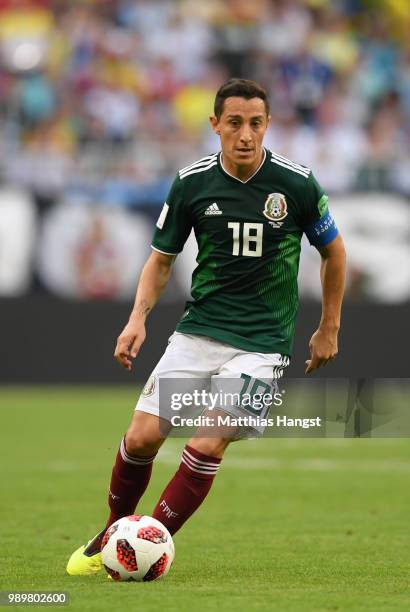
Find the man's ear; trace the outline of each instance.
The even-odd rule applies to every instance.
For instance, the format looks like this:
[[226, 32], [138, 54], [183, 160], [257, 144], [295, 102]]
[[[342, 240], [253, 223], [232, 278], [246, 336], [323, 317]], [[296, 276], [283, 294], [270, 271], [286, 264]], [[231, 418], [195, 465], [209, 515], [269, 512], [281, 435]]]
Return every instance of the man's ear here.
[[214, 132], [218, 135], [220, 135], [219, 122], [219, 121], [216, 116], [210, 116], [209, 119], [211, 126]]

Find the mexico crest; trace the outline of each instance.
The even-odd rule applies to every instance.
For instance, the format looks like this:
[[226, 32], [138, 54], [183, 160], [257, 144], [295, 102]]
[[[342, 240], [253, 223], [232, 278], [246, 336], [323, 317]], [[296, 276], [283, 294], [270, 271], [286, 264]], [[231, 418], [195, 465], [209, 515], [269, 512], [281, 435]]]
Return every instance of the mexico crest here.
[[266, 217], [272, 221], [280, 221], [284, 219], [288, 214], [287, 209], [287, 205], [286, 200], [284, 195], [280, 193], [270, 193], [266, 201], [263, 213]]
[[154, 393], [156, 380], [155, 376], [154, 375], [149, 378], [141, 393], [141, 396], [145, 397], [149, 397], [150, 396]]

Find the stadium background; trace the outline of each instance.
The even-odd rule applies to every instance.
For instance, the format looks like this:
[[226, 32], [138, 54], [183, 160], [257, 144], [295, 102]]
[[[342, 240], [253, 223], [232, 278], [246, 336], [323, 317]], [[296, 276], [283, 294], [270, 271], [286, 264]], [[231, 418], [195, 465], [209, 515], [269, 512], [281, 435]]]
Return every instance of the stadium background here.
[[[324, 373], [329, 376], [406, 376], [408, 371], [403, 331], [406, 327], [410, 288], [410, 172], [410, 90], [409, 3], [401, 0], [211, 0], [201, 3], [190, 0], [138, 0], [94, 1], [0, 0], [0, 218], [1, 382], [130, 382], [130, 378], [111, 359], [115, 340], [127, 318], [140, 269], [148, 254], [152, 229], [176, 169], [219, 148], [207, 122], [216, 88], [231, 75], [260, 80], [271, 96], [272, 122], [265, 144], [278, 152], [312, 168], [331, 197], [331, 208], [346, 240], [349, 260], [347, 293], [340, 356]], [[149, 322], [149, 336], [139, 358], [133, 379], [142, 382], [161, 353], [187, 298], [195, 248], [191, 240], [177, 261], [173, 280]], [[300, 277], [301, 309], [292, 374], [301, 377], [309, 337], [320, 317], [319, 257], [304, 242]]]

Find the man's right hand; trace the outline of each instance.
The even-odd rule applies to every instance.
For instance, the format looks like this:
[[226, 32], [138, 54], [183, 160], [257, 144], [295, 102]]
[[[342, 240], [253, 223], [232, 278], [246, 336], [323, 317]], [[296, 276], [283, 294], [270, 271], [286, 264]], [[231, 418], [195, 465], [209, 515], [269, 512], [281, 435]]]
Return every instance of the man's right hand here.
[[146, 335], [145, 325], [143, 320], [130, 319], [130, 320], [121, 333], [117, 340], [114, 356], [118, 363], [131, 372], [132, 364], [131, 359], [135, 359], [145, 339]]

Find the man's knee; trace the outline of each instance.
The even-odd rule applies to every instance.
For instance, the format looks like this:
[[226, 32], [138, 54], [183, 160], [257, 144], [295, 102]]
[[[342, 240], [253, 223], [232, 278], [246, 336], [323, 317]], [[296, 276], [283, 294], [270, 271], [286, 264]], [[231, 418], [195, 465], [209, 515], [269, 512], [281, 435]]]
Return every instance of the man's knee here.
[[226, 449], [232, 440], [225, 438], [197, 437], [193, 437], [189, 442], [189, 446], [196, 449], [199, 452], [210, 457], [218, 458], [222, 458]]
[[222, 458], [226, 449], [232, 441], [236, 439], [238, 428], [236, 424], [231, 424], [215, 425], [220, 417], [226, 418], [226, 414], [222, 411], [218, 410], [209, 410], [203, 414], [209, 418], [209, 424], [206, 423], [198, 428], [194, 437], [190, 440], [189, 445], [205, 455], [216, 458]]
[[135, 412], [131, 423], [125, 437], [125, 444], [127, 452], [131, 455], [138, 456], [151, 456], [157, 452], [161, 446], [166, 436], [166, 433], [161, 425], [159, 418], [153, 415], [141, 412]]

